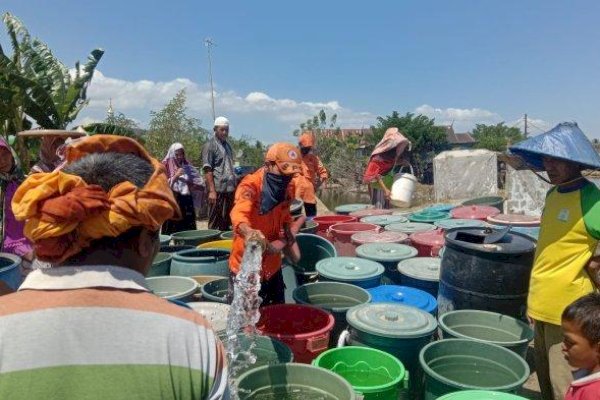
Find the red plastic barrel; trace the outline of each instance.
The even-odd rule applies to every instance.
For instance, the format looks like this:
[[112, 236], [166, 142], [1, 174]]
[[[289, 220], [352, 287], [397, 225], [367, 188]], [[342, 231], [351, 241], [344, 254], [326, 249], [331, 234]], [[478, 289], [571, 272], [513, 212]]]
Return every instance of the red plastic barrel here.
[[332, 314], [322, 309], [307, 305], [285, 304], [265, 306], [259, 310], [261, 315], [256, 327], [265, 335], [276, 339], [288, 345], [294, 354], [294, 362], [309, 363], [321, 353], [327, 350], [331, 332], [334, 326], [335, 320]]
[[324, 238], [329, 239], [327, 232], [331, 226], [336, 224], [353, 222], [357, 221], [357, 218], [352, 216], [346, 215], [325, 215], [323, 216], [317, 216], [313, 218], [314, 222], [318, 223], [317, 231], [316, 234]]
[[391, 215], [393, 211], [392, 209], [383, 209], [369, 208], [371, 209], [366, 209], [352, 212], [348, 215], [356, 217], [359, 221], [362, 218], [370, 216], [389, 215]]
[[351, 239], [352, 235], [358, 232], [379, 232], [383, 229], [379, 226], [374, 224], [355, 222], [349, 223], [342, 223], [334, 225], [329, 228], [328, 235], [335, 247], [339, 256], [348, 256], [352, 257], [356, 256], [356, 251], [355, 253], [356, 246]]
[[539, 216], [532, 216], [513, 214], [500, 214], [495, 216], [490, 216], [486, 219], [489, 223], [497, 225], [510, 225], [516, 227], [535, 227], [539, 226], [541, 221]]
[[418, 251], [418, 257], [437, 257], [441, 248], [445, 245], [444, 230], [434, 230], [432, 231], [420, 232], [412, 234], [410, 238], [413, 247], [415, 247]]
[[407, 234], [400, 232], [384, 231], [377, 233], [368, 231], [364, 232], [355, 233], [351, 238], [352, 242], [358, 246], [369, 243], [395, 243], [406, 244], [409, 240], [408, 241], [409, 236]]
[[459, 219], [475, 219], [479, 220], [486, 221], [488, 217], [493, 216], [500, 214], [500, 212], [497, 208], [489, 206], [482, 206], [471, 205], [467, 206], [463, 206], [455, 208], [451, 211], [452, 218]]

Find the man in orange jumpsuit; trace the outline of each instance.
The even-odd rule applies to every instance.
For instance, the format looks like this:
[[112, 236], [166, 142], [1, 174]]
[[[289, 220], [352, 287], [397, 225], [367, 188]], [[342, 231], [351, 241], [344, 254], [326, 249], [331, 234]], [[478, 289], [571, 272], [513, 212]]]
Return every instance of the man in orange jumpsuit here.
[[[298, 148], [288, 143], [276, 143], [270, 147], [265, 157], [265, 165], [257, 171], [245, 177], [236, 189], [234, 206], [230, 214], [234, 231], [233, 246], [229, 263], [232, 278], [240, 272], [245, 243], [251, 241], [258, 241], [265, 250], [262, 261], [260, 296], [263, 300], [262, 305], [276, 304], [285, 302], [283, 276], [281, 269], [282, 252], [294, 262], [298, 262], [300, 253], [294, 237], [304, 220], [303, 217], [294, 224], [290, 212], [290, 205], [295, 193], [292, 177], [301, 171], [301, 156]], [[232, 293], [233, 279], [230, 279], [230, 296]]]
[[328, 179], [328, 173], [318, 156], [311, 153], [314, 147], [315, 139], [312, 132], [304, 132], [299, 138], [299, 144], [302, 157], [302, 173], [294, 178], [294, 183], [296, 187], [296, 198], [300, 199], [304, 202], [305, 214], [309, 219], [317, 215], [316, 198], [316, 190]]

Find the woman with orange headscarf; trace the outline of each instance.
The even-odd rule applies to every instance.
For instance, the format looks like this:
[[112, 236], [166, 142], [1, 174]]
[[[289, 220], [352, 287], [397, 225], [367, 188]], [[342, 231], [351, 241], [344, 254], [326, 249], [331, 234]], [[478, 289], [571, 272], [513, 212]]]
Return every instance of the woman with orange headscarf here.
[[387, 129], [382, 139], [376, 146], [369, 159], [363, 178], [363, 183], [368, 184], [372, 203], [378, 208], [390, 208], [391, 188], [393, 183], [394, 167], [397, 165], [408, 165], [408, 161], [404, 160], [403, 155], [406, 149], [410, 151], [411, 145], [410, 141], [399, 132], [398, 128], [393, 127]]
[[309, 219], [317, 215], [316, 198], [316, 192], [321, 185], [328, 179], [328, 173], [326, 169], [323, 165], [319, 157], [312, 153], [315, 143], [315, 139], [312, 132], [304, 132], [299, 138], [299, 146], [302, 156], [302, 172], [294, 178], [294, 183], [296, 187], [296, 198], [300, 199], [304, 202], [305, 214]]

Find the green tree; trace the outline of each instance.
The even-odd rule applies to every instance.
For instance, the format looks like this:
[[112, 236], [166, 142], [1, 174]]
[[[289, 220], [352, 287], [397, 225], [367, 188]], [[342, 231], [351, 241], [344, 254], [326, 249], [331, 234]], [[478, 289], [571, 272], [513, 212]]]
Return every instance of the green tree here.
[[91, 134], [108, 134], [124, 136], [133, 138], [145, 144], [145, 139], [139, 134], [140, 130], [139, 126], [135, 120], [129, 118], [124, 114], [120, 112], [116, 113], [110, 112], [109, 113], [103, 122], [96, 122], [85, 125], [82, 128], [87, 132]]
[[374, 134], [368, 138], [369, 144], [373, 146], [381, 140], [386, 130], [391, 127], [395, 127], [399, 129], [403, 135], [407, 137], [412, 143], [412, 150], [410, 154], [410, 161], [414, 168], [418, 176], [423, 176], [428, 164], [431, 163], [436, 154], [449, 148], [444, 127], [436, 126], [434, 119], [428, 117], [424, 115], [415, 115], [411, 112], [401, 116], [397, 111], [393, 111], [392, 114], [385, 117], [378, 117], [377, 126], [372, 127]]
[[334, 114], [328, 117], [325, 111], [322, 108], [318, 113], [304, 122], [299, 125], [299, 129], [294, 130], [293, 135], [298, 136], [304, 131], [311, 131], [318, 137], [322, 130], [327, 129], [339, 129], [337, 122], [338, 114]]
[[264, 158], [266, 151], [266, 147], [262, 142], [243, 135], [240, 139], [228, 138], [236, 155], [235, 159], [239, 164], [239, 165], [259, 167], [264, 164]]
[[471, 135], [477, 140], [477, 148], [487, 149], [493, 151], [505, 151], [510, 144], [513, 144], [525, 139], [523, 134], [518, 127], [506, 127], [503, 122], [493, 125], [477, 124]]
[[207, 137], [207, 131], [201, 127], [201, 121], [188, 115], [186, 104], [186, 94], [185, 89], [182, 89], [160, 111], [150, 111], [151, 118], [147, 135], [146, 136], [146, 147], [156, 158], [161, 159], [165, 156], [170, 146], [174, 143], [179, 142], [184, 146], [188, 160], [196, 166], [200, 166], [201, 162], [201, 149]]

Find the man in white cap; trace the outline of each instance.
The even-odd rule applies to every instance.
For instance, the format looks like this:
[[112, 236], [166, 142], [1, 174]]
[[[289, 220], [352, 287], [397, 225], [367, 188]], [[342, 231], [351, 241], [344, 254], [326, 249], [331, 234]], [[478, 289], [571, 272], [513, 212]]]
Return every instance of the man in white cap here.
[[202, 151], [202, 159], [208, 192], [209, 210], [209, 215], [208, 228], [224, 231], [230, 230], [231, 223], [230, 214], [233, 205], [236, 186], [236, 177], [234, 169], [233, 152], [231, 145], [228, 143], [227, 138], [229, 134], [229, 122], [227, 118], [223, 117], [217, 117], [214, 122], [214, 137], [205, 144]]

